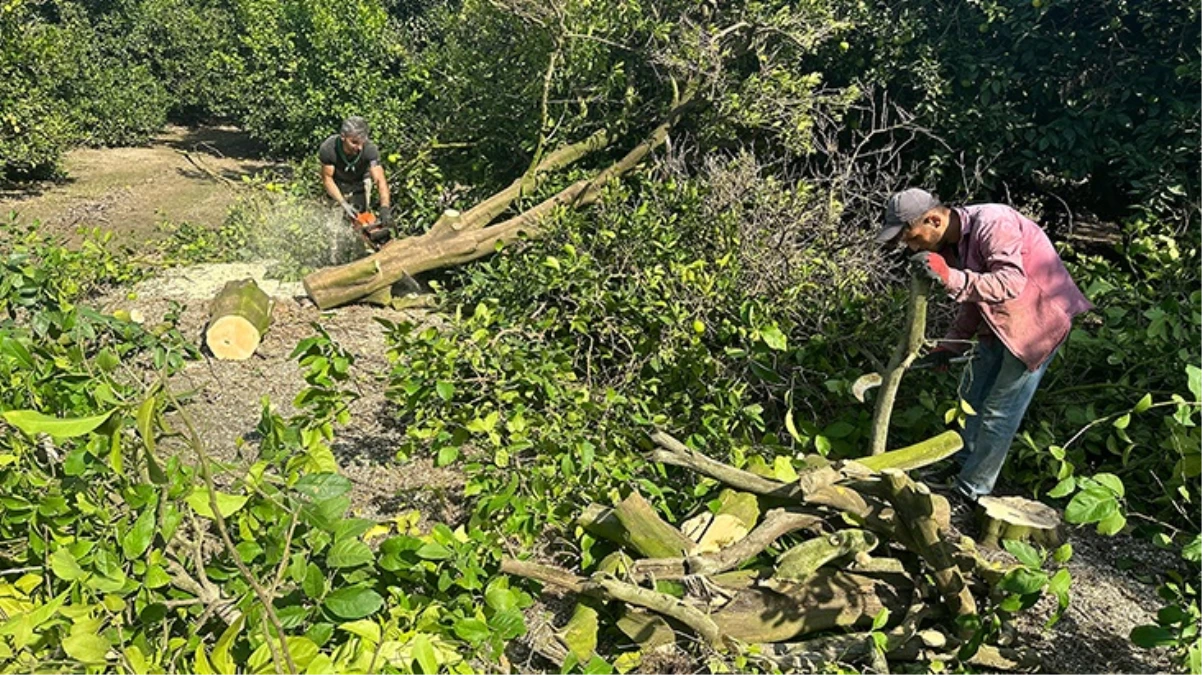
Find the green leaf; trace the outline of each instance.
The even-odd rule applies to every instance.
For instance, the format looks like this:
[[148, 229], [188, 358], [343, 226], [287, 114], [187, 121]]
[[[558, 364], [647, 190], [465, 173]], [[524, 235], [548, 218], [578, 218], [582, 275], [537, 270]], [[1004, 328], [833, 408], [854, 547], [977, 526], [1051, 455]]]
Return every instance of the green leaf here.
[[578, 602], [571, 618], [563, 630], [563, 642], [578, 661], [585, 663], [594, 655], [597, 645], [597, 639], [599, 627], [598, 613], [594, 608], [586, 604]]
[[233, 643], [245, 625], [245, 615], [239, 614], [238, 618], [224, 630], [214, 646], [211, 659], [214, 669], [222, 675], [234, 675], [237, 671], [237, 667], [230, 653]]
[[1196, 563], [1202, 560], [1202, 535], [1195, 535], [1193, 539], [1182, 548], [1182, 556], [1185, 560]]
[[136, 423], [138, 432], [142, 439], [147, 461], [149, 476], [154, 484], [166, 484], [168, 480], [155, 456], [155, 439], [153, 426], [156, 401], [156, 396], [150, 396], [141, 403], [136, 414]]
[[1072, 558], [1073, 552], [1071, 543], [1066, 543], [1056, 549], [1053, 555], [1053, 559], [1057, 562], [1062, 564], [1067, 562]]
[[1111, 536], [1121, 531], [1126, 524], [1126, 518], [1120, 511], [1116, 511], [1097, 523], [1097, 533], [1107, 536]]
[[1024, 542], [1009, 540], [1003, 540], [1003, 547], [1021, 562], [1029, 567], [1037, 569], [1043, 566], [1043, 556], [1032, 546]]
[[343, 619], [360, 619], [370, 615], [380, 610], [384, 604], [383, 598], [373, 590], [361, 587], [350, 587], [339, 589], [329, 594], [322, 605], [335, 615]]
[[787, 412], [785, 418], [785, 423], [786, 429], [789, 434], [796, 442], [800, 443], [805, 442], [796, 427], [793, 417], [793, 410], [791, 407]]
[[1121, 430], [1125, 430], [1129, 425], [1131, 418], [1131, 414], [1124, 414], [1116, 419], [1112, 423], [1114, 427]]
[[427, 560], [444, 560], [453, 557], [453, 552], [441, 544], [431, 541], [424, 544], [416, 551], [416, 555], [421, 558]]
[[359, 566], [374, 561], [374, 555], [370, 548], [363, 542], [357, 539], [344, 539], [334, 544], [326, 555], [327, 564], [331, 567], [337, 569]]
[[82, 632], [70, 636], [63, 640], [62, 646], [69, 656], [83, 663], [103, 663], [110, 646], [109, 642], [99, 634], [92, 632]]
[[1149, 393], [1144, 395], [1134, 407], [1132, 411], [1133, 413], [1138, 414], [1144, 412], [1150, 408], [1153, 402], [1152, 395]]
[[451, 401], [454, 395], [455, 389], [454, 385], [452, 383], [445, 381], [438, 381], [436, 384], [436, 393], [442, 400], [447, 402]]
[[882, 609], [874, 616], [871, 631], [877, 631], [883, 628], [887, 624], [890, 614], [888, 607], [882, 607]]
[[143, 511], [130, 530], [122, 539], [121, 543], [123, 553], [127, 559], [135, 559], [140, 558], [150, 545], [154, 537], [156, 524], [155, 517], [155, 502], [151, 502]]
[[[185, 501], [199, 516], [210, 519], [216, 519], [210, 504], [209, 491], [205, 488], [197, 488], [190, 493]], [[218, 510], [223, 518], [227, 518], [245, 505], [248, 497], [243, 495], [232, 495], [220, 492], [215, 492]]]
[[305, 575], [301, 584], [302, 590], [309, 599], [319, 600], [326, 592], [326, 577], [320, 568], [315, 564], [309, 563], [306, 569]]
[[50, 564], [52, 572], [59, 578], [65, 581], [72, 581], [82, 577], [85, 573], [69, 550], [65, 548], [60, 548], [53, 553], [50, 557]]
[[1202, 400], [1202, 369], [1192, 364], [1187, 364], [1186, 370], [1188, 381], [1188, 386], [1189, 390], [1193, 396], [1194, 401]]
[[439, 662], [437, 653], [427, 634], [423, 633], [419, 633], [412, 639], [412, 653], [423, 673], [432, 674], [438, 671]]
[[488, 586], [485, 592], [485, 601], [488, 607], [497, 612], [502, 612], [516, 607], [518, 599], [517, 594], [513, 591], [507, 588], [502, 587], [494, 582]]
[[453, 626], [453, 630], [456, 636], [474, 645], [486, 640], [490, 634], [487, 624], [482, 620], [475, 618], [466, 618], [457, 620]]
[[336, 473], [316, 473], [303, 475], [292, 488], [313, 502], [318, 502], [342, 496], [350, 492], [352, 488], [350, 480], [343, 476]]
[[1009, 571], [999, 583], [999, 587], [1006, 592], [1021, 595], [1026, 595], [1040, 591], [1048, 581], [1047, 575], [1042, 572], [1021, 567]]
[[101, 425], [112, 415], [113, 411], [94, 416], [82, 418], [59, 418], [47, 415], [31, 410], [12, 410], [0, 414], [8, 423], [25, 433], [31, 436], [41, 433], [46, 434], [57, 439], [66, 439], [85, 435], [91, 432]]
[[761, 337], [768, 347], [776, 351], [783, 351], [787, 349], [787, 338], [775, 324], [773, 324], [760, 330]]
[[436, 462], [436, 466], [441, 467], [446, 466], [457, 460], [460, 454], [459, 448], [454, 446], [444, 446], [438, 451]]
[[1047, 493], [1048, 496], [1054, 498], [1060, 498], [1072, 493], [1076, 486], [1076, 482], [1074, 476], [1070, 476], [1060, 481], [1059, 481], [1055, 487]]
[[1093, 476], [1093, 479], [1113, 492], [1117, 497], [1121, 498], [1125, 496], [1124, 484], [1119, 477], [1111, 473], [1101, 473]]
[[374, 645], [381, 643], [381, 628], [376, 622], [364, 619], [351, 622], [340, 624], [338, 628], [360, 637], [370, 642]]
[[1133, 629], [1130, 634], [1130, 640], [1138, 646], [1149, 649], [1156, 647], [1170, 646], [1176, 644], [1176, 638], [1174, 634], [1168, 630], [1162, 627], [1154, 625], [1141, 625]]
[[1088, 488], [1076, 494], [1065, 509], [1065, 521], [1076, 524], [1086, 524], [1101, 521], [1117, 511], [1119, 507], [1114, 494], [1107, 488], [1095, 485]]

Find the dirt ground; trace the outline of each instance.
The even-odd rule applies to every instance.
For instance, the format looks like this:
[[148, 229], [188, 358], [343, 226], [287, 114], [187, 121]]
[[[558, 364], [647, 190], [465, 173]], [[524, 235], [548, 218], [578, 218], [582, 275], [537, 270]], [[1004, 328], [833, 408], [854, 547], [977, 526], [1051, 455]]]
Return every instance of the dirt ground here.
[[238, 182], [265, 170], [288, 171], [286, 166], [262, 159], [261, 149], [234, 127], [211, 127], [189, 128], [170, 125], [148, 146], [121, 148], [84, 148], [71, 151], [64, 157], [65, 179], [15, 186], [0, 186], [0, 217], [14, 211], [22, 222], [40, 221], [46, 232], [63, 235], [72, 241], [79, 226], [98, 226], [113, 232], [117, 241], [132, 244], [157, 235], [158, 225], [166, 221], [218, 227], [237, 194], [226, 181]]
[[[419, 509], [428, 520], [457, 523], [465, 519], [458, 497], [464, 478], [454, 470], [435, 468], [427, 458], [398, 464], [393, 455], [403, 431], [385, 394], [388, 363], [384, 329], [372, 319], [438, 321], [439, 315], [355, 306], [320, 313], [296, 285], [272, 284], [269, 290], [278, 298], [271, 328], [254, 357], [245, 362], [223, 362], [208, 358], [192, 363], [169, 384], [177, 392], [193, 391], [185, 410], [201, 429], [211, 455], [234, 464], [254, 461], [254, 431], [265, 395], [284, 416], [292, 412], [291, 401], [304, 385], [300, 367], [289, 355], [298, 341], [312, 334], [311, 323], [317, 321], [357, 358], [352, 373], [362, 395], [352, 407], [352, 422], [337, 433], [334, 450], [342, 470], [355, 485], [353, 511], [366, 518], [388, 518], [411, 508]], [[183, 148], [202, 156], [201, 162], [231, 179], [272, 166], [254, 157], [233, 130], [171, 130], [148, 148], [79, 151], [68, 157], [69, 182], [1, 195], [0, 210], [15, 209], [64, 232], [88, 216], [128, 239], [147, 235], [164, 217], [211, 225], [219, 224], [235, 192], [227, 183], [197, 169], [177, 151]], [[1154, 622], [1159, 603], [1154, 590], [1162, 572], [1176, 563], [1171, 556], [1132, 536], [1102, 537], [1084, 528], [1070, 533], [1076, 553], [1068, 565], [1073, 577], [1072, 602], [1062, 621], [1049, 631], [1042, 626], [1054, 607], [1049, 597], [1018, 623], [1019, 642], [1040, 652], [1043, 673], [1150, 673], [1172, 671], [1166, 652], [1136, 649], [1126, 637], [1135, 625]], [[140, 309], [150, 325], [160, 320], [174, 300], [183, 304], [180, 328], [200, 343], [208, 301], [224, 274], [261, 277], [265, 265], [256, 269], [167, 271], [168, 279], [137, 287], [132, 301], [123, 288], [95, 301], [103, 309]], [[525, 668], [539, 668], [536, 660]]]

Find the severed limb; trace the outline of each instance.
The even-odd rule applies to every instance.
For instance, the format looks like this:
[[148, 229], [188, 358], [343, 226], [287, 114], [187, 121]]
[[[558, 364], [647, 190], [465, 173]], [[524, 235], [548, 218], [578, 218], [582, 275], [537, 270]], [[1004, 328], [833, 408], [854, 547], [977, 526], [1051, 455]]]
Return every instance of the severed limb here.
[[637, 581], [653, 578], [662, 579], [673, 579], [695, 574], [715, 574], [736, 568], [753, 559], [778, 539], [788, 533], [818, 526], [823, 522], [822, 517], [792, 509], [777, 508], [768, 512], [762, 522], [743, 539], [717, 552], [678, 558], [654, 558], [635, 561], [630, 570], [631, 578]]
[[688, 627], [712, 647], [725, 649], [725, 637], [709, 615], [670, 595], [621, 581], [611, 574], [600, 572], [589, 578], [580, 577], [558, 568], [534, 563], [505, 559], [500, 568], [502, 572], [561, 586], [571, 591], [605, 600], [616, 600], [633, 606], [645, 608], [677, 621]]
[[914, 549], [933, 570], [936, 585], [952, 613], [958, 616], [977, 614], [976, 604], [962, 574], [940, 532], [934, 517], [934, 505], [928, 488], [924, 485], [915, 483], [900, 470], [890, 469], [883, 473], [882, 477], [896, 512], [895, 525], [898, 529], [907, 531]]

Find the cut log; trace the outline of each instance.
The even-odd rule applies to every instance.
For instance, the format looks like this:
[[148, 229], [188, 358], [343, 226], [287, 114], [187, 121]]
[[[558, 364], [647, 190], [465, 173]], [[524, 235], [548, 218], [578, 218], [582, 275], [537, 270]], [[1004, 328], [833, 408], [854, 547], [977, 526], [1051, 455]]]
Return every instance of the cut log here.
[[1049, 548], [1057, 547], [1064, 542], [1061, 517], [1055, 509], [1042, 503], [1015, 496], [1003, 497], [984, 496], [979, 499], [982, 536], [981, 546], [997, 548], [1002, 540], [1030, 541]]
[[945, 542], [934, 517], [934, 505], [928, 488], [924, 485], [915, 483], [900, 470], [892, 469], [885, 471], [882, 477], [890, 492], [890, 498], [896, 512], [895, 527], [908, 531], [914, 549], [932, 569], [936, 584], [950, 611], [957, 616], [975, 615], [977, 611], [975, 601], [953, 557], [951, 545]]
[[815, 538], [794, 546], [778, 558], [776, 571], [774, 575], [774, 580], [803, 581], [813, 575], [822, 566], [841, 556], [854, 553], [871, 551], [879, 544], [876, 535], [863, 530], [850, 529]]
[[912, 588], [894, 588], [879, 580], [824, 568], [804, 582], [774, 584], [772, 588], [752, 588], [738, 592], [732, 601], [711, 617], [722, 633], [745, 642], [781, 642], [814, 632], [869, 625], [882, 608], [889, 608], [891, 612], [905, 611]]
[[651, 505], [636, 490], [614, 508], [613, 513], [624, 530], [625, 543], [644, 556], [655, 558], [665, 558], [681, 556], [693, 548], [694, 543], [678, 530], [661, 519]]
[[744, 538], [755, 525], [759, 515], [759, 506], [754, 495], [725, 488], [718, 497], [719, 504], [716, 511], [706, 511], [682, 523], [681, 531], [697, 544], [691, 551], [691, 555], [697, 555], [716, 552]]
[[273, 303], [270, 297], [259, 288], [253, 279], [228, 281], [211, 303], [209, 324], [205, 336], [206, 346], [215, 357], [221, 360], [244, 360], [253, 355], [270, 324]]
[[953, 455], [963, 447], [963, 441], [959, 433], [952, 429], [931, 438], [907, 447], [855, 460], [859, 464], [877, 472], [892, 468], [908, 471], [933, 464]]
[[703, 555], [691, 555], [686, 558], [665, 558], [638, 560], [633, 563], [630, 573], [634, 580], [657, 579], [675, 579], [694, 574], [712, 575], [736, 568], [752, 560], [780, 537], [791, 532], [818, 526], [823, 522], [821, 518], [814, 515], [786, 509], [774, 509], [768, 512], [763, 522], [745, 537], [736, 543], [717, 552]]

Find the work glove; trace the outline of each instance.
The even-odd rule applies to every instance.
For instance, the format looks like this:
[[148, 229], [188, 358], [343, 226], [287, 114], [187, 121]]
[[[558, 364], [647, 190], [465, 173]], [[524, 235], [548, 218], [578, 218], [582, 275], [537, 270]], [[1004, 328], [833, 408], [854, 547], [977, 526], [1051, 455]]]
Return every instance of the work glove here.
[[958, 355], [950, 349], [943, 347], [936, 347], [935, 349], [915, 361], [910, 369], [929, 369], [939, 372], [946, 372], [950, 366], [951, 360]]
[[339, 204], [343, 210], [352, 221], [355, 221], [358, 215], [358, 214], [354, 207], [350, 203], [345, 200], [341, 200]]
[[946, 260], [941, 254], [929, 251], [922, 251], [909, 258], [915, 270], [933, 282], [937, 282], [946, 289], [950, 283], [951, 270]]
[[382, 205], [379, 211], [380, 221], [383, 226], [390, 229], [394, 224], [394, 222], [391, 207], [387, 205]]

